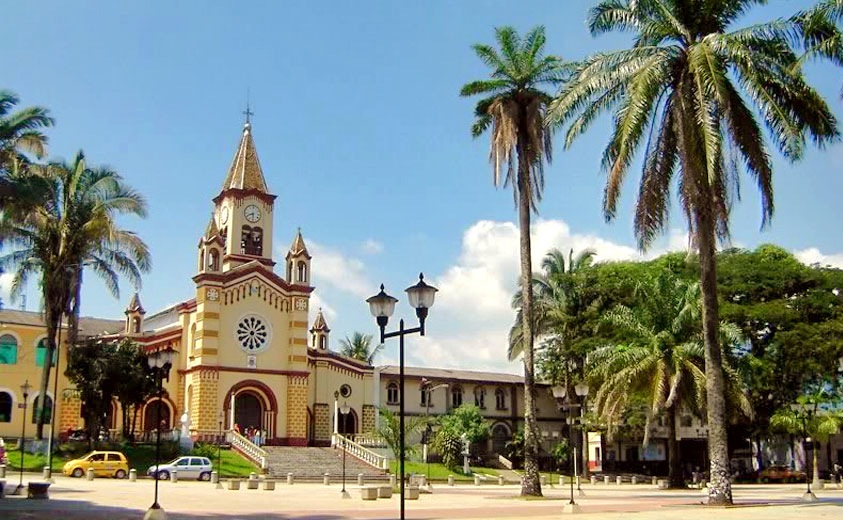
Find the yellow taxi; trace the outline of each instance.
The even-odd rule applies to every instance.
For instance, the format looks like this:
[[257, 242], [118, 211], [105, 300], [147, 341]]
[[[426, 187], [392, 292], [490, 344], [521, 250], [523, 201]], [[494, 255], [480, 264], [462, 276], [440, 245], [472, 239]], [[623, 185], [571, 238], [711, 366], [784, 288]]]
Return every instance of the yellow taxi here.
[[64, 464], [62, 470], [62, 474], [74, 477], [80, 477], [84, 476], [89, 468], [93, 469], [94, 475], [98, 477], [113, 477], [122, 479], [126, 477], [128, 473], [128, 461], [123, 453], [112, 451], [93, 451], [82, 457], [71, 460]]

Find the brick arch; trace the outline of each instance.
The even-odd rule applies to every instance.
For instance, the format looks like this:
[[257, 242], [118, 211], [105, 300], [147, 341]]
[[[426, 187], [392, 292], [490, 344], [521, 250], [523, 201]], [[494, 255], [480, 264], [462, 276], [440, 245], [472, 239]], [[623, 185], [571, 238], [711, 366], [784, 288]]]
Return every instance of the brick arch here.
[[264, 412], [268, 414], [271, 418], [271, 434], [272, 438], [277, 437], [277, 423], [278, 403], [273, 391], [264, 383], [260, 381], [250, 379], [241, 381], [233, 385], [226, 394], [223, 402], [223, 406], [226, 428], [232, 428], [230, 417], [231, 401], [233, 396], [242, 391], [249, 390], [256, 390], [255, 395], [261, 400], [264, 407]]

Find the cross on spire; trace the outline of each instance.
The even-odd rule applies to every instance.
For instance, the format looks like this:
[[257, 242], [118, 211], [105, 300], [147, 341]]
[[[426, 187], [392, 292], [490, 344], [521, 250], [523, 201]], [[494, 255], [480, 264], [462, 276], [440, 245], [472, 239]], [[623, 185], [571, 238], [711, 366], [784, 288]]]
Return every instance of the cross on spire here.
[[250, 96], [248, 90], [247, 91], [247, 104], [246, 109], [243, 113], [246, 117], [246, 124], [250, 124], [250, 117], [255, 114], [250, 109]]

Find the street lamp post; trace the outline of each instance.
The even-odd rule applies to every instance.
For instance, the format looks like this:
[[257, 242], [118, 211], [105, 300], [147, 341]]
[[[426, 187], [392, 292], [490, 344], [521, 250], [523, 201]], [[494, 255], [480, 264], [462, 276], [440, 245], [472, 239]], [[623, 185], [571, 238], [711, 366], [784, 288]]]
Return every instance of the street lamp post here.
[[346, 437], [347, 433], [347, 416], [350, 412], [350, 408], [346, 402], [338, 408], [342, 417], [343, 433], [342, 443], [343, 447], [342, 470], [342, 489], [341, 494], [343, 499], [351, 499], [350, 495], [346, 490], [345, 486], [346, 482], [346, 451], [347, 447], [346, 443], [347, 441]]
[[167, 515], [158, 503], [158, 490], [160, 455], [161, 421], [161, 401], [163, 397], [163, 377], [168, 374], [173, 362], [176, 352], [172, 348], [168, 347], [150, 354], [147, 359], [149, 367], [154, 370], [156, 375], [158, 404], [157, 402], [156, 433], [156, 446], [155, 469], [154, 475], [155, 483], [154, 502], [144, 516], [144, 520], [167, 520]]
[[[801, 420], [803, 427], [803, 431], [807, 436], [807, 425], [812, 419], [811, 414], [816, 411], [815, 409], [816, 405], [811, 405], [803, 403], [796, 403], [791, 404], [791, 408]], [[805, 477], [807, 489], [802, 496], [802, 500], [808, 502], [818, 501], [816, 495], [812, 492], [811, 485], [811, 481], [812, 477], [807, 469], [807, 463], [806, 465]], [[811, 442], [811, 438], [806, 436], [803, 439], [803, 448], [807, 442]], [[806, 453], [805, 461], [807, 462], [808, 458]]]
[[20, 474], [19, 485], [16, 489], [14, 494], [22, 494], [23, 490], [23, 483], [22, 485], [25, 451], [25, 432], [26, 420], [27, 400], [31, 386], [27, 379], [24, 384], [20, 386], [23, 398], [22, 408], [23, 410], [21, 436], [19, 444], [21, 454], [20, 467]]
[[417, 328], [404, 329], [404, 319], [399, 320], [399, 329], [386, 334], [385, 329], [389, 319], [393, 313], [397, 299], [385, 293], [383, 283], [379, 293], [367, 299], [371, 312], [375, 317], [380, 330], [380, 339], [382, 344], [388, 338], [399, 337], [399, 445], [400, 487], [400, 519], [405, 520], [405, 477], [404, 473], [405, 451], [405, 434], [404, 427], [405, 397], [404, 392], [405, 386], [404, 363], [404, 336], [409, 334], [418, 333], [423, 337], [425, 333], [425, 322], [429, 309], [433, 304], [437, 289], [425, 283], [422, 274], [420, 274], [418, 283], [406, 289], [410, 305], [416, 309], [416, 314], [420, 324]]
[[[589, 392], [588, 384], [583, 381], [576, 384], [575, 387], [575, 393], [581, 398], [580, 409], [580, 436], [581, 440], [585, 440], [583, 437], [583, 419], [585, 408], [585, 399]], [[580, 471], [585, 473], [587, 466], [587, 457], [583, 459], [581, 450], [575, 450], [575, 465], [576, 463], [576, 456], [580, 455]], [[577, 476], [577, 488], [578, 496], [582, 497], [586, 494], [582, 491], [579, 476]]]
[[[569, 437], [570, 447], [569, 451], [572, 455], [571, 465], [570, 488], [570, 500], [562, 512], [571, 513], [576, 513], [580, 512], [580, 506], [575, 502], [574, 495], [575, 463], [576, 451], [574, 447], [574, 425], [575, 421], [574, 414], [574, 409], [581, 406], [568, 397], [567, 403], [561, 406], [568, 409], [568, 415], [566, 422], [569, 427]], [[565, 399], [568, 394], [567, 388], [562, 385], [556, 385], [551, 388], [552, 394], [555, 399], [560, 400]]]
[[223, 435], [222, 431], [224, 419], [224, 411], [220, 409], [218, 416], [219, 431], [218, 436], [218, 479], [221, 475], [221, 447], [223, 443]]

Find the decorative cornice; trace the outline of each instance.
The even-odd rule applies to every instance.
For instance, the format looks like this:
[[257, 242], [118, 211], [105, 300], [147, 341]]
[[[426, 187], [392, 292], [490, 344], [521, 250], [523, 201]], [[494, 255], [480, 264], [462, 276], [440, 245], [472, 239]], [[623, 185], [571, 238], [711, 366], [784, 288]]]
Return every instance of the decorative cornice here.
[[301, 377], [307, 377], [311, 374], [307, 371], [285, 370], [255, 369], [244, 368], [229, 366], [201, 365], [196, 365], [187, 369], [181, 369], [177, 372], [180, 374], [188, 374], [195, 371], [208, 370], [212, 371], [254, 374], [279, 375]]

